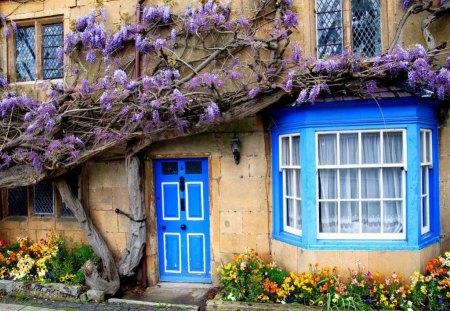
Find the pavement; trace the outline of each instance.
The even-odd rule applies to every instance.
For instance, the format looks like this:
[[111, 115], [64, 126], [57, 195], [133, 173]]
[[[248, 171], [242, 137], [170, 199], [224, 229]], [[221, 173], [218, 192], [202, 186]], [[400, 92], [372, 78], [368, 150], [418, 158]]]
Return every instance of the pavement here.
[[105, 303], [76, 303], [53, 301], [38, 299], [16, 300], [12, 297], [8, 298], [3, 298], [0, 302], [0, 311], [42, 311], [65, 310], [101, 311], [105, 310], [112, 311], [136, 311], [141, 310], [168, 311], [175, 310], [179, 311], [183, 310], [188, 311], [200, 311], [205, 310], [207, 300], [215, 295], [216, 288], [209, 284], [185, 283], [160, 283], [155, 286], [147, 288], [142, 294], [125, 293], [121, 298], [111, 298]]

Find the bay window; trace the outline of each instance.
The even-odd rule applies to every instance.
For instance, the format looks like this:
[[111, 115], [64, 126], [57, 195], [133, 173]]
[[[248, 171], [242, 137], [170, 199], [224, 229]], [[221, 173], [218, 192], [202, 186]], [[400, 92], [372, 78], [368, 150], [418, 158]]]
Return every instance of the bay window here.
[[273, 237], [278, 240], [307, 249], [363, 249], [367, 250], [388, 249], [397, 250], [420, 249], [440, 240], [439, 209], [439, 187], [437, 155], [437, 135], [436, 104], [430, 100], [412, 97], [380, 100], [359, 100], [336, 102], [324, 102], [274, 110], [270, 112], [273, 160]]

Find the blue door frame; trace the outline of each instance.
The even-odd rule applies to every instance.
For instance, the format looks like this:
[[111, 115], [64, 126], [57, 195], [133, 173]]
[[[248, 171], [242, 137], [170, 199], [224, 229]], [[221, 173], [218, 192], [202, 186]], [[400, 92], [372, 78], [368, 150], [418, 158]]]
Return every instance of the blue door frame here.
[[210, 240], [209, 205], [208, 159], [194, 158], [196, 159], [167, 159], [155, 161], [155, 195], [156, 201], [160, 280], [174, 282], [196, 282], [211, 283], [210, 264]]

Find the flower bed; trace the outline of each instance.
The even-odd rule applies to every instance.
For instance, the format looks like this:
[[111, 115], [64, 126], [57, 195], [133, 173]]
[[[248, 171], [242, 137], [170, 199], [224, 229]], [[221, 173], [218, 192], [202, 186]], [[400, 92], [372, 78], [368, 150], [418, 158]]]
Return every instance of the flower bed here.
[[408, 284], [403, 277], [395, 273], [385, 278], [381, 274], [365, 271], [360, 265], [357, 269], [349, 270], [349, 277], [345, 278], [341, 277], [337, 267], [329, 268], [310, 264], [309, 272], [295, 273], [288, 273], [277, 267], [275, 263], [266, 263], [252, 250], [234, 257], [233, 261], [218, 268], [220, 283], [222, 287], [222, 300], [247, 302], [292, 303], [322, 307], [326, 309], [336, 309], [340, 308], [358, 310], [383, 309], [422, 310], [448, 310], [450, 306], [450, 251], [432, 260], [426, 266], [427, 274], [423, 275], [416, 271], [410, 278], [411, 282]]
[[67, 247], [66, 241], [52, 230], [46, 237], [38, 242], [33, 242], [26, 238], [18, 238], [17, 242], [10, 244], [4, 240], [0, 240], [0, 279], [11, 280], [36, 280], [44, 283], [57, 282], [68, 284], [75, 284], [84, 283], [84, 275], [81, 269], [82, 265], [89, 259], [96, 261], [95, 255], [90, 246], [82, 243], [72, 243], [71, 248]]

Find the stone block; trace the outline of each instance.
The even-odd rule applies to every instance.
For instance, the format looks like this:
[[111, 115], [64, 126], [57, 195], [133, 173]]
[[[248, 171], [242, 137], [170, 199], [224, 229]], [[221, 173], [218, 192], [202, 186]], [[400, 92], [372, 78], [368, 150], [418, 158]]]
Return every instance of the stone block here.
[[124, 187], [113, 188], [112, 191], [112, 205], [113, 209], [117, 208], [125, 212], [129, 212], [129, 205], [128, 188]]
[[270, 225], [268, 219], [268, 215], [266, 211], [261, 212], [244, 212], [242, 215], [242, 227], [243, 233], [254, 234], [268, 234]]
[[100, 203], [104, 205], [109, 205], [112, 209], [113, 197], [113, 188], [109, 187], [103, 187], [99, 188], [90, 188], [89, 191], [89, 205], [92, 206], [96, 206], [96, 204]]
[[63, 0], [65, 1], [57, 0], [47, 0], [43, 2], [44, 4], [44, 9], [45, 11], [58, 9], [65, 8], [73, 7], [77, 5], [77, 1], [75, 0]]
[[105, 301], [105, 293], [103, 292], [104, 291], [91, 289], [86, 292], [87, 298], [88, 301], [92, 301], [94, 302], [101, 303]]
[[56, 230], [59, 231], [63, 231], [67, 230], [74, 231], [81, 231], [80, 223], [75, 219], [77, 218], [57, 218], [56, 221]]
[[89, 162], [89, 188], [116, 187], [127, 187], [127, 180], [124, 161], [112, 161], [108, 162]]
[[294, 272], [298, 271], [298, 262], [299, 262], [297, 254], [297, 247], [278, 241], [272, 239], [272, 256], [274, 261], [282, 268], [288, 271]]
[[212, 156], [214, 157], [211, 157], [210, 164], [209, 162], [211, 168], [210, 170], [211, 174], [210, 178], [212, 179], [216, 179], [220, 177], [221, 175], [221, 158], [216, 156]]
[[45, 230], [50, 231], [50, 230], [55, 228], [56, 224], [55, 218], [54, 216], [44, 217], [35, 216], [30, 218], [28, 222], [28, 229], [34, 229]]
[[256, 235], [250, 235], [224, 234], [220, 234], [220, 248], [221, 252], [226, 252], [235, 254], [244, 252], [248, 249], [256, 249]]
[[87, 239], [83, 231], [77, 230], [79, 231], [66, 230], [62, 232], [63, 237], [66, 238], [66, 242], [67, 242], [69, 247], [70, 247], [72, 242], [76, 242], [79, 243], [84, 242], [82, 243], [87, 243]]
[[126, 245], [126, 234], [124, 233], [104, 233], [103, 236], [105, 240], [113, 254], [117, 262], [120, 258], [120, 255], [122, 251]]
[[[44, 9], [44, 2], [31, 1], [26, 3], [23, 5], [18, 5], [17, 3], [8, 1], [1, 4], [1, 9], [2, 13], [6, 15], [13, 20], [17, 18], [17, 15], [33, 13], [37, 12], [45, 10]], [[12, 15], [8, 15], [12, 13], [14, 14]]]
[[271, 176], [271, 159], [261, 155], [257, 155], [257, 156], [248, 157], [249, 169], [249, 177], [264, 177]]
[[270, 240], [269, 234], [258, 234], [256, 237], [256, 250], [259, 255], [268, 261], [271, 257], [269, 243], [269, 238]]
[[246, 178], [250, 175], [248, 157], [241, 157], [239, 165], [236, 165], [234, 158], [230, 151], [230, 155], [225, 156], [221, 157], [221, 169], [220, 176], [223, 178]]
[[[368, 269], [372, 272], [380, 272], [388, 276], [394, 272], [401, 275], [405, 277], [412, 275], [412, 273], [420, 268], [420, 251], [376, 251], [370, 253], [369, 260], [369, 264]], [[399, 260], [393, 260], [394, 258]]]
[[241, 234], [243, 230], [243, 225], [242, 212], [221, 212], [220, 215], [220, 234]]
[[113, 211], [91, 211], [91, 217], [93, 222], [102, 233], [114, 233], [118, 232], [118, 221], [117, 219], [118, 215]]
[[264, 179], [242, 179], [223, 179], [220, 181], [219, 194], [219, 205], [221, 211], [254, 211], [267, 210], [267, 203], [266, 193], [264, 190], [265, 184]]
[[119, 215], [117, 216], [118, 222], [118, 232], [128, 232], [130, 223], [130, 219], [124, 215]]

